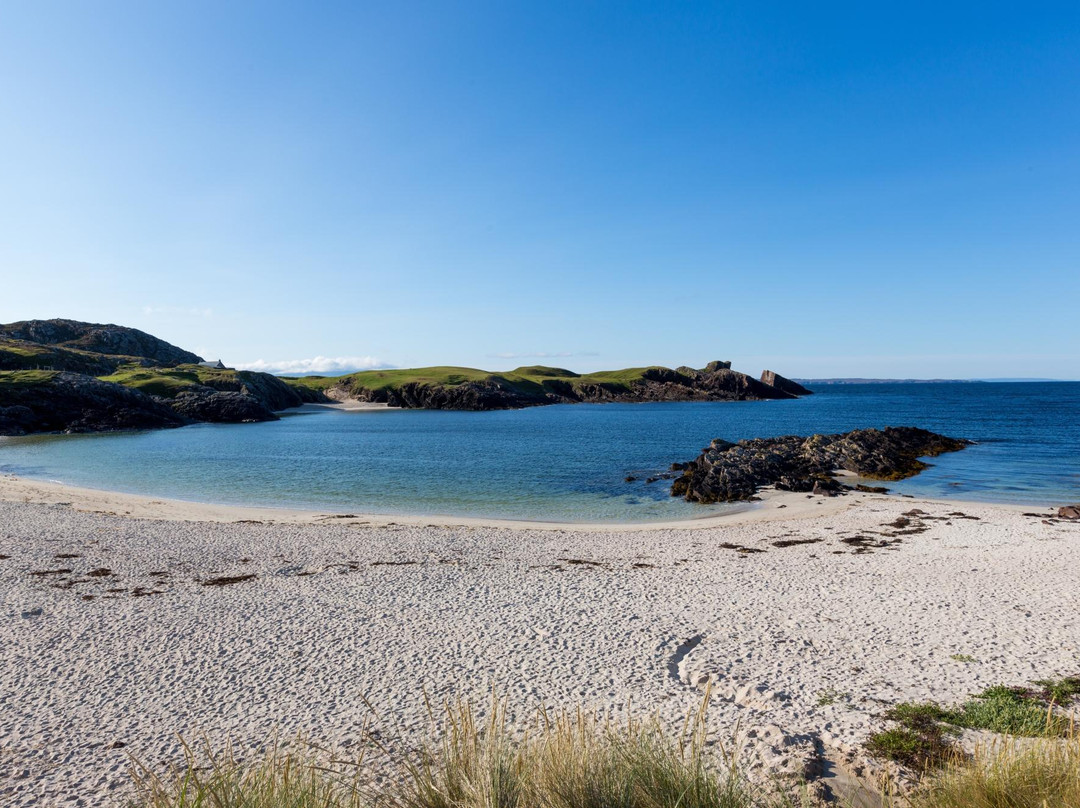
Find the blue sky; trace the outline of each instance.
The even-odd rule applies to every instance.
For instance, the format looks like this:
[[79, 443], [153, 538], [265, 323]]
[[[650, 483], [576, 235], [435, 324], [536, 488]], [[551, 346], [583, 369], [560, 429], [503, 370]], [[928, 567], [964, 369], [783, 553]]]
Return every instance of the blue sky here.
[[60, 316], [133, 325], [212, 358], [273, 366], [325, 357], [399, 365], [460, 364], [500, 369], [539, 362], [584, 370], [646, 364], [697, 365], [719, 357], [753, 373], [766, 366], [792, 376], [1080, 376], [1080, 3], [539, 3], [28, 3], [0, 0], [0, 321]]

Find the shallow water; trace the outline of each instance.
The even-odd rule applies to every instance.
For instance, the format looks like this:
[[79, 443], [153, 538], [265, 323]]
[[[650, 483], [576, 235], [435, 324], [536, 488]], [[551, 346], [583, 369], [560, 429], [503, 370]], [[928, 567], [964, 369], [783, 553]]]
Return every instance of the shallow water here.
[[389, 514], [431, 514], [567, 521], [648, 521], [698, 517], [725, 508], [692, 505], [668, 496], [669, 482], [644, 482], [676, 461], [690, 460], [714, 438], [737, 439], [907, 424], [978, 441], [978, 446], [931, 460], [933, 467], [914, 479], [890, 485], [893, 491], [933, 497], [1046, 505], [1080, 500], [1080, 383], [974, 383], [960, 384], [821, 386], [816, 395], [793, 401], [566, 405], [484, 413], [386, 410], [344, 412], [316, 408], [284, 413], [280, 422], [242, 425], [200, 425], [156, 432], [19, 438], [0, 441], [0, 470], [26, 477], [156, 496], [211, 502]]

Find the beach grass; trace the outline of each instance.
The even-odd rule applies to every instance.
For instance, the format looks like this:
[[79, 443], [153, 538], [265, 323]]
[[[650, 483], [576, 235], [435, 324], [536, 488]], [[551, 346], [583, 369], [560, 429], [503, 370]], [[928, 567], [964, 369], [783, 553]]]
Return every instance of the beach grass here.
[[954, 757], [948, 760], [942, 769], [923, 780], [908, 801], [909, 808], [1075, 808], [1080, 805], [1080, 739], [1075, 734], [1066, 739], [1039, 739], [1033, 742], [1021, 743], [1012, 738], [1004, 738], [993, 744], [979, 748], [971, 760]]
[[229, 750], [221, 753], [185, 746], [185, 767], [161, 777], [136, 762], [133, 769], [142, 808], [365, 808], [376, 806], [403, 808], [793, 808], [799, 803], [775, 790], [754, 788], [741, 776], [721, 745], [706, 743], [705, 701], [701, 710], [689, 717], [683, 730], [672, 732], [654, 719], [616, 724], [582, 711], [551, 716], [541, 711], [528, 731], [517, 731], [507, 719], [504, 705], [496, 702], [484, 720], [466, 703], [446, 707], [440, 739], [413, 751], [405, 744], [374, 743], [377, 753], [392, 755], [394, 772], [380, 787], [363, 786], [357, 773], [365, 766], [363, 760], [344, 763], [304, 744], [274, 745], [261, 758], [246, 764]]

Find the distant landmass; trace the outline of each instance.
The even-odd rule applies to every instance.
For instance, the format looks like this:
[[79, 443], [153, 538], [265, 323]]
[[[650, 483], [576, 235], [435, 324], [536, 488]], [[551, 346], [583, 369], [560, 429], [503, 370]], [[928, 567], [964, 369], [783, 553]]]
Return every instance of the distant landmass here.
[[854, 377], [850, 378], [798, 379], [793, 380], [804, 385], [865, 384], [924, 384], [947, 383], [973, 383], [983, 381], [976, 379], [909, 379], [867, 378]]
[[967, 379], [886, 379], [853, 377], [852, 378], [796, 379], [792, 380], [800, 384], [817, 386], [826, 385], [853, 384], [929, 384], [952, 383], [1012, 383], [1055, 382], [1067, 380], [1044, 378], [989, 378]]
[[0, 326], [0, 435], [19, 435], [38, 432], [79, 432], [176, 427], [195, 422], [248, 422], [276, 420], [275, 412], [308, 403], [330, 403], [353, 400], [406, 408], [477, 410], [509, 409], [568, 402], [741, 401], [794, 398], [811, 393], [805, 387], [769, 370], [757, 379], [731, 369], [731, 362], [715, 361], [700, 369], [655, 366], [582, 374], [559, 368], [532, 365], [501, 373], [462, 367], [442, 367], [365, 371], [339, 376], [278, 377], [267, 373], [232, 370], [219, 361], [210, 362], [140, 330], [121, 326], [56, 319], [23, 321]]

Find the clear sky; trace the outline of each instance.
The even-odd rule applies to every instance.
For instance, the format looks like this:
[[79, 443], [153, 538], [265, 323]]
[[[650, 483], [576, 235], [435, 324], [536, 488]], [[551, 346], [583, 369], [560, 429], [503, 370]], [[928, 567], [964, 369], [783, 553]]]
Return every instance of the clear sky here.
[[132, 325], [226, 363], [304, 368], [316, 356], [399, 365], [458, 364], [501, 369], [542, 362], [579, 370], [728, 359], [751, 373], [767, 366], [789, 376], [1080, 376], [1080, 3], [902, 3], [360, 2], [0, 2], [0, 321], [61, 317]]

